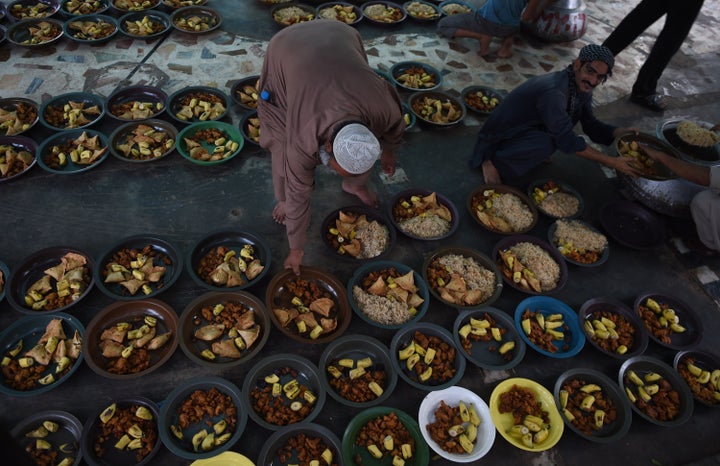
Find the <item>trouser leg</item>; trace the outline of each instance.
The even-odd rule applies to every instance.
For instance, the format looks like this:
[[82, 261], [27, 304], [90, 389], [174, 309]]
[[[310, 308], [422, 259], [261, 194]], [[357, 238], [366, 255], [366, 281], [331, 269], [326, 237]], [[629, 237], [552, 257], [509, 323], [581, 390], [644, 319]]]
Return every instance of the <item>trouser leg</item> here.
[[703, 4], [703, 0], [684, 0], [675, 4], [668, 9], [664, 26], [639, 72], [632, 93], [636, 95], [643, 96], [655, 94], [659, 78], [672, 58], [682, 45], [694, 23], [699, 11]]
[[642, 0], [616, 27], [614, 31], [606, 38], [602, 45], [610, 49], [613, 55], [617, 55], [635, 40], [641, 34], [667, 12], [667, 0]]

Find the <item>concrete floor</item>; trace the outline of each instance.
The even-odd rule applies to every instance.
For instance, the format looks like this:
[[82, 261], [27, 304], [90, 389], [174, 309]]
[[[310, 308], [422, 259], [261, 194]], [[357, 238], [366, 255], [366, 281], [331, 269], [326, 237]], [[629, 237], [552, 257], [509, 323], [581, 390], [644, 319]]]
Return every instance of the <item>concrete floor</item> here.
[[[73, 245], [97, 257], [123, 238], [136, 234], [152, 234], [168, 239], [187, 255], [195, 242], [210, 231], [225, 227], [251, 230], [265, 238], [272, 252], [271, 272], [249, 291], [263, 299], [270, 278], [281, 271], [287, 248], [284, 232], [270, 217], [273, 202], [268, 155], [249, 144], [236, 159], [216, 167], [198, 167], [176, 154], [151, 164], [127, 164], [112, 157], [88, 173], [71, 176], [53, 175], [37, 167], [14, 181], [0, 184], [1, 259], [12, 270], [31, 254], [48, 246]], [[192, 37], [174, 32], [156, 41], [139, 41], [118, 37], [103, 47], [86, 47], [66, 40], [49, 49], [33, 51], [0, 43], [0, 97], [26, 97], [41, 102], [58, 93], [85, 89], [106, 96], [117, 87], [133, 84], [156, 84], [169, 94], [187, 85], [212, 85], [228, 91], [233, 81], [259, 72], [266, 42], [278, 29], [270, 19], [269, 8], [257, 1], [210, 0], [209, 5], [223, 14], [222, 29], [207, 36]], [[444, 89], [457, 93], [468, 84], [484, 84], [508, 91], [528, 77], [564, 67], [585, 43], [600, 42], [631, 7], [619, 1], [587, 2], [589, 22], [587, 35], [573, 43], [549, 44], [521, 35], [513, 59], [478, 58], [472, 41], [450, 42], [436, 36], [432, 25], [409, 21], [398, 27], [386, 28], [360, 23], [371, 65], [384, 69], [401, 60], [420, 59], [444, 70]], [[588, 299], [606, 295], [630, 305], [641, 292], [650, 289], [664, 290], [681, 298], [699, 313], [705, 332], [698, 349], [720, 354], [720, 344], [712, 337], [720, 332], [718, 308], [720, 260], [694, 255], [669, 227], [666, 244], [652, 251], [632, 250], [612, 241], [609, 261], [599, 268], [570, 267], [568, 285], [553, 295], [577, 310]], [[618, 126], [633, 125], [652, 135], [659, 120], [682, 115], [715, 122], [720, 114], [720, 91], [714, 79], [720, 72], [717, 50], [720, 0], [708, 0], [688, 39], [661, 79], [661, 90], [671, 96], [671, 108], [662, 117], [626, 102], [635, 71], [660, 25], [654, 27], [620, 56], [613, 79], [596, 93], [597, 115]], [[499, 238], [476, 225], [464, 205], [470, 192], [482, 183], [481, 173], [467, 169], [467, 161], [481, 119], [470, 117], [460, 127], [441, 131], [418, 128], [410, 132], [398, 154], [400, 174], [390, 179], [375, 173], [372, 184], [382, 196], [384, 210], [393, 194], [412, 186], [435, 190], [450, 198], [460, 211], [460, 227], [448, 241], [415, 242], [401, 235], [390, 257], [420, 270], [425, 257], [440, 246], [465, 245], [489, 254]], [[718, 464], [718, 410], [696, 404], [692, 419], [682, 427], [659, 428], [634, 415], [628, 436], [608, 446], [584, 441], [567, 429], [557, 446], [543, 453], [529, 453], [516, 449], [498, 435], [483, 463], [498, 464]], [[8, 430], [31, 413], [62, 408], [83, 420], [118, 396], [142, 395], [160, 403], [175, 386], [192, 378], [218, 374], [240, 386], [252, 363], [222, 372], [199, 368], [178, 349], [166, 365], [144, 378], [120, 382], [101, 378], [84, 365], [59, 388], [37, 397], [16, 398], [0, 395], [0, 427]], [[615, 380], [620, 364], [588, 347], [570, 360], [547, 359], [529, 349], [522, 363], [510, 371], [485, 371], [469, 364], [459, 385], [473, 390], [487, 401], [495, 385], [509, 377], [528, 377], [551, 389], [560, 373], [575, 367], [595, 368]], [[616, 177], [592, 162], [557, 153], [552, 162], [515, 184], [522, 188], [535, 178], [563, 179], [579, 190], [585, 202], [584, 220], [597, 226], [599, 211], [606, 202], [625, 198], [627, 191]], [[358, 203], [356, 199], [340, 192], [338, 178], [320, 167], [318, 171], [311, 229], [316, 239], [324, 216], [338, 208]], [[306, 250], [305, 263], [332, 272], [345, 284], [353, 272], [353, 264], [335, 260], [318, 238]], [[204, 292], [186, 273], [160, 298], [180, 313], [190, 301]], [[341, 438], [346, 425], [360, 410], [346, 408], [329, 398], [316, 422], [330, 428]], [[323, 347], [305, 346], [284, 339], [274, 330], [258, 358], [291, 351], [317, 361]], [[249, 421], [241, 440], [231, 448], [254, 460], [270, 432]], [[425, 394], [400, 381], [388, 404], [414, 415]], [[72, 313], [85, 323], [113, 301], [95, 288]], [[424, 320], [451, 329], [457, 311], [434, 300]], [[394, 332], [375, 329], [354, 316], [347, 334], [369, 334], [389, 345]], [[506, 287], [495, 306], [512, 314], [524, 295]], [[0, 329], [22, 317], [6, 300], [0, 302]], [[675, 353], [650, 343], [646, 353], [671, 364]], [[152, 464], [189, 465], [163, 448]], [[530, 234], [545, 238], [551, 221], [542, 217]], [[51, 133], [39, 125], [28, 134], [39, 143]], [[225, 120], [237, 125], [244, 114], [235, 106]], [[109, 135], [115, 123], [106, 117], [98, 127]], [[670, 227], [685, 221], [660, 216]], [[432, 464], [450, 464], [432, 455]]]

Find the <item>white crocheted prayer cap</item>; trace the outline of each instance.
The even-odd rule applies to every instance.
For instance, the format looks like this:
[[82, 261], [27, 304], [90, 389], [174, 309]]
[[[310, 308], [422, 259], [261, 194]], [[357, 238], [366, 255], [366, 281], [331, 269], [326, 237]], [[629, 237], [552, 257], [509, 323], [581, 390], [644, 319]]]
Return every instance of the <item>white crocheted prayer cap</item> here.
[[366, 126], [358, 123], [352, 123], [342, 127], [335, 137], [333, 144], [333, 155], [337, 162], [343, 169], [352, 174], [361, 174], [366, 172], [371, 169], [375, 162], [380, 157], [381, 151], [381, 147], [379, 141]]

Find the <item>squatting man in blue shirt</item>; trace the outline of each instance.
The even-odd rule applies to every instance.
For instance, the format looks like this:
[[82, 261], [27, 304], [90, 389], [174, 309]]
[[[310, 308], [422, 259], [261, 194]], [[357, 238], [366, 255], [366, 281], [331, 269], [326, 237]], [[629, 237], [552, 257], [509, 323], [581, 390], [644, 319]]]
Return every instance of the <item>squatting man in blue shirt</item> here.
[[604, 123], [595, 117], [592, 110], [592, 91], [612, 74], [614, 58], [610, 50], [603, 46], [591, 44], [582, 48], [577, 59], [564, 70], [532, 78], [511, 91], [498, 107], [494, 109], [479, 132], [470, 165], [481, 169], [486, 183], [498, 183], [522, 176], [548, 159], [558, 150], [596, 161], [625, 174], [636, 176], [641, 173], [631, 156], [613, 157], [590, 147], [584, 138], [574, 133], [573, 128], [579, 121], [585, 133], [593, 142], [609, 146], [617, 136], [631, 131], [637, 132], [636, 128], [620, 128]]

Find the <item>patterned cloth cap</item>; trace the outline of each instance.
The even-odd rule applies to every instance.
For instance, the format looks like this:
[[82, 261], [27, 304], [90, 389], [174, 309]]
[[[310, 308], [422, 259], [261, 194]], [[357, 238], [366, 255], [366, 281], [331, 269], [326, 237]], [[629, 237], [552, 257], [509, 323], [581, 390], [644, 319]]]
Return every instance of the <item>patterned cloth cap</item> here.
[[579, 54], [579, 58], [582, 63], [597, 61], [603, 61], [608, 67], [608, 76], [612, 76], [612, 69], [614, 65], [614, 57], [610, 49], [602, 45], [588, 44], [582, 48]]
[[333, 156], [341, 167], [348, 172], [352, 174], [361, 174], [366, 172], [371, 169], [375, 162], [380, 157], [381, 151], [381, 147], [379, 141], [366, 126], [358, 123], [351, 123], [341, 128], [338, 132], [333, 142]]

